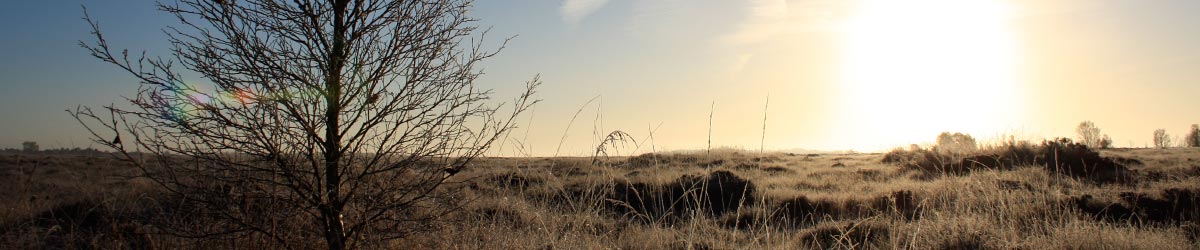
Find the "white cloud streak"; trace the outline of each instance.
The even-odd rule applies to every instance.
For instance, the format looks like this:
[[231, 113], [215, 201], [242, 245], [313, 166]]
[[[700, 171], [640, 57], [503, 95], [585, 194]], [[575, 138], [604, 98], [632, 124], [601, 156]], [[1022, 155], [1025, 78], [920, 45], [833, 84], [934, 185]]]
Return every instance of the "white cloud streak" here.
[[564, 0], [563, 4], [560, 10], [560, 14], [562, 15], [564, 21], [571, 25], [576, 25], [588, 16], [590, 15], [609, 2], [609, 0]]
[[747, 2], [746, 10], [747, 14], [738, 29], [722, 38], [723, 42], [734, 44], [746, 44], [769, 40], [777, 36], [816, 31], [826, 31], [835, 29], [837, 19], [844, 15], [845, 8], [850, 1], [818, 0], [755, 0]]

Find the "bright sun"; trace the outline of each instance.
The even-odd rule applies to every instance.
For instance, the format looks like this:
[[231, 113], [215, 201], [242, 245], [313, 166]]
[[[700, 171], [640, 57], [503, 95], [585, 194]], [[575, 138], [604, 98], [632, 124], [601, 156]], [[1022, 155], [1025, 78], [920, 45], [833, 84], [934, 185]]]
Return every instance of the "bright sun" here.
[[843, 102], [840, 125], [848, 137], [842, 146], [862, 150], [882, 150], [891, 147], [929, 141], [942, 131], [955, 131], [971, 133], [981, 139], [997, 135], [1014, 125], [1022, 102], [1017, 99], [1018, 83], [1016, 40], [1010, 26], [1010, 11], [1001, 0], [861, 0], [851, 17], [844, 23], [840, 80]]

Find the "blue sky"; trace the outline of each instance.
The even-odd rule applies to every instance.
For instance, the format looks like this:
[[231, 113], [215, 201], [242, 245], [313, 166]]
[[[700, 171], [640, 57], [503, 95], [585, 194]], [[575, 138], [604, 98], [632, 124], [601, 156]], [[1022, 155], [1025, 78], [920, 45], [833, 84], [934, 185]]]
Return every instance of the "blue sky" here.
[[[1120, 146], [1142, 146], [1149, 143], [1153, 129], [1164, 128], [1172, 135], [1181, 135], [1189, 125], [1200, 121], [1200, 55], [1200, 1], [1174, 0], [1152, 1], [917, 0], [899, 1], [859, 0], [755, 0], [751, 1], [681, 0], [535, 0], [529, 1], [477, 1], [475, 13], [493, 46], [506, 37], [517, 35], [503, 52], [484, 65], [486, 74], [478, 83], [497, 90], [496, 98], [507, 101], [532, 75], [542, 74], [541, 102], [515, 133], [539, 155], [553, 155], [571, 117], [589, 99], [599, 96], [601, 101], [586, 106], [567, 134], [561, 154], [583, 155], [594, 146], [593, 130], [623, 130], [643, 141], [638, 153], [650, 149], [649, 128], [655, 127], [654, 149], [702, 149], [706, 142], [709, 108], [714, 103], [713, 144], [758, 149], [762, 128], [763, 104], [770, 95], [765, 146], [769, 149], [878, 150], [932, 140], [938, 131], [963, 131], [984, 139], [1005, 133], [1030, 138], [1072, 135], [1075, 124], [1091, 119]], [[0, 11], [0, 118], [0, 147], [19, 147], [22, 141], [37, 141], [45, 148], [89, 146], [86, 132], [62, 110], [81, 105], [99, 107], [133, 94], [137, 82], [115, 68], [92, 58], [76, 43], [90, 39], [79, 1], [16, 1]], [[99, 20], [112, 46], [161, 56], [166, 45], [161, 29], [176, 22], [155, 10], [152, 1], [83, 1], [94, 18]], [[926, 71], [947, 75], [920, 75]]]

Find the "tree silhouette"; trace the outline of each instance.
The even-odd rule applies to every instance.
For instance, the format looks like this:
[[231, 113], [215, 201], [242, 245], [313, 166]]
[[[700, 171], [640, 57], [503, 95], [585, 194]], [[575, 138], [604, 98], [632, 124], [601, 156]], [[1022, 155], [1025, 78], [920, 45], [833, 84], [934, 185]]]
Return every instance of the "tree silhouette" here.
[[1108, 135], [1101, 134], [1100, 130], [1092, 121], [1084, 121], [1079, 124], [1076, 130], [1079, 137], [1079, 142], [1091, 148], [1107, 148], [1111, 147], [1112, 141]]
[[500, 51], [482, 48], [483, 33], [477, 30], [469, 13], [471, 0], [415, 1], [364, 0], [253, 0], [233, 1], [182, 0], [172, 3], [158, 3], [159, 10], [176, 16], [181, 25], [166, 28], [171, 56], [164, 59], [111, 51], [98, 23], [84, 12], [95, 40], [79, 43], [97, 58], [122, 68], [140, 81], [138, 95], [128, 99], [128, 107], [106, 106], [107, 115], [84, 106], [69, 111], [94, 137], [95, 142], [111, 147], [148, 177], [181, 198], [205, 223], [168, 228], [180, 235], [204, 238], [254, 237], [271, 240], [284, 249], [321, 237], [329, 249], [349, 248], [404, 237], [417, 230], [427, 230], [447, 212], [461, 205], [456, 198], [439, 188], [514, 126], [514, 118], [537, 102], [531, 98], [539, 81], [535, 76], [510, 104], [490, 102], [491, 91], [477, 87], [478, 63]]
[[937, 146], [936, 149], [943, 152], [962, 155], [974, 152], [977, 148], [976, 140], [968, 134], [958, 133], [943, 132], [937, 136], [936, 142]]
[[1171, 137], [1167, 134], [1165, 129], [1158, 129], [1154, 131], [1153, 137], [1153, 141], [1156, 148], [1167, 148], [1171, 146]]
[[1186, 146], [1191, 147], [1200, 147], [1200, 124], [1192, 124], [1188, 134], [1185, 138], [1185, 142]]

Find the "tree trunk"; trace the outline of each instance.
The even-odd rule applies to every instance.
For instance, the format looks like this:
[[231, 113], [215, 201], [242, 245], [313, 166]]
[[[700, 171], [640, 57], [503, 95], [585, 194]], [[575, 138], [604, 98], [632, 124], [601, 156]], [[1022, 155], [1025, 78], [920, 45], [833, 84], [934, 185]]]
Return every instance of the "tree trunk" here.
[[340, 161], [342, 157], [341, 149], [340, 120], [340, 115], [342, 108], [340, 99], [343, 85], [341, 74], [346, 58], [345, 47], [346, 34], [345, 15], [347, 10], [348, 0], [334, 1], [334, 12], [332, 46], [328, 52], [328, 68], [326, 73], [325, 86], [326, 102], [324, 155], [325, 161], [325, 182], [326, 200], [321, 212], [328, 249], [337, 250], [346, 249], [346, 237], [344, 225], [342, 219], [344, 201], [340, 195], [341, 169]]
[[346, 249], [346, 239], [344, 229], [344, 225], [342, 222], [341, 216], [342, 212], [340, 208], [329, 206], [321, 208], [322, 225], [325, 225], [325, 236], [328, 249], [335, 250]]

